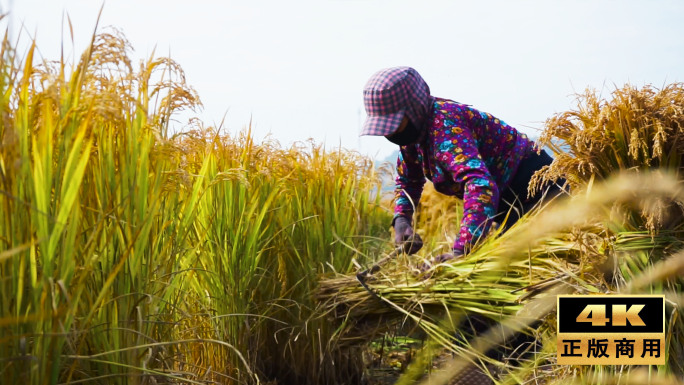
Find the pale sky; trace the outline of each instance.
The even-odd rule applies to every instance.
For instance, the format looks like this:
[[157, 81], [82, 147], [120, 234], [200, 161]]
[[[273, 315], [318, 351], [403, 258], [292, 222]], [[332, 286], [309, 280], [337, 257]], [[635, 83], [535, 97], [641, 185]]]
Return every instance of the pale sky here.
[[[649, 83], [658, 86], [684, 79], [684, 1], [632, 0], [480, 0], [476, 1], [388, 0], [247, 0], [241, 1], [107, 0], [99, 26], [112, 25], [122, 30], [135, 49], [131, 57], [137, 62], [148, 57], [156, 46], [156, 56], [170, 56], [180, 64], [205, 105], [197, 115], [208, 125], [217, 125], [226, 114], [226, 129], [234, 134], [251, 122], [258, 140], [269, 133], [285, 145], [310, 138], [332, 149], [341, 146], [383, 158], [397, 147], [382, 138], [357, 136], [364, 116], [362, 90], [368, 78], [380, 68], [402, 65], [414, 67], [430, 85], [433, 95], [463, 102], [490, 113], [533, 136], [547, 117], [574, 107], [574, 94], [588, 87], [602, 89], [605, 94], [627, 82], [639, 86]], [[96, 0], [0, 0], [0, 11], [10, 11], [11, 35], [16, 38], [23, 24], [22, 37], [35, 36], [41, 55], [48, 60], [58, 59], [62, 40], [67, 54], [79, 56], [91, 36], [102, 1]], [[74, 27], [75, 47], [71, 46], [68, 27], [62, 28], [62, 14], [68, 14]]]

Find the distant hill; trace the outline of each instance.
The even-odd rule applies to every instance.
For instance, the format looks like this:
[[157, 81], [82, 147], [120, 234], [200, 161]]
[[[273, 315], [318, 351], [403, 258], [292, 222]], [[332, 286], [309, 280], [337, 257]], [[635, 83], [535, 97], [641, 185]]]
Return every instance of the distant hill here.
[[394, 151], [386, 157], [379, 161], [379, 163], [383, 163], [388, 162], [395, 166], [396, 162], [396, 161], [399, 154], [399, 150], [398, 149]]
[[385, 158], [379, 159], [374, 160], [376, 169], [381, 169], [382, 173], [381, 176], [382, 184], [381, 193], [388, 193], [394, 191], [395, 183], [394, 179], [396, 175], [395, 166], [396, 168], [396, 161], [399, 154], [398, 149]]

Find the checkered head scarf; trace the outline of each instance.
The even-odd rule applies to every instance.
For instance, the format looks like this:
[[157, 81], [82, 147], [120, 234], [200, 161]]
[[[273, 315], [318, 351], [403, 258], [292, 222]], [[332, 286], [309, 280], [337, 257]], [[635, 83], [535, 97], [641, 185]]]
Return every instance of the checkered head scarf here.
[[405, 114], [417, 128], [422, 130], [427, 123], [434, 100], [426, 83], [416, 70], [410, 67], [393, 67], [378, 71], [369, 80], [364, 88], [364, 104], [367, 115], [367, 119], [364, 123], [361, 135], [385, 136], [394, 133], [398, 128]]

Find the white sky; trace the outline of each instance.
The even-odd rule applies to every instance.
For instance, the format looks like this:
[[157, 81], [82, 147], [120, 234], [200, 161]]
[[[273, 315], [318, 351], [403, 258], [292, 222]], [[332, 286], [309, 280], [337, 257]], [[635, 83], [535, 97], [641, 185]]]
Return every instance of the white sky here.
[[[333, 149], [339, 145], [383, 158], [397, 147], [381, 137], [357, 137], [364, 113], [361, 91], [368, 77], [381, 68], [406, 64], [417, 69], [430, 85], [433, 95], [460, 101], [491, 113], [532, 136], [548, 116], [574, 107], [574, 93], [592, 87], [604, 90], [604, 94], [625, 83], [662, 85], [684, 79], [684, 1], [578, 0], [480, 0], [476, 1], [396, 0], [222, 0], [110, 0], [105, 3], [100, 26], [112, 25], [122, 30], [133, 45], [135, 62], [148, 57], [156, 46], [157, 57], [169, 55], [183, 66], [189, 83], [197, 90], [206, 108], [197, 114], [208, 126], [218, 124], [226, 113], [227, 130], [237, 132], [252, 120], [257, 139], [270, 133], [283, 144], [311, 138]], [[11, 33], [16, 37], [22, 24], [24, 37], [35, 36], [42, 56], [49, 60], [58, 59], [62, 40], [67, 54], [79, 56], [91, 36], [102, 1], [95, 0], [0, 0], [0, 11], [10, 13]], [[74, 28], [76, 48], [71, 47], [68, 27], [62, 28], [62, 14], [68, 13]]]

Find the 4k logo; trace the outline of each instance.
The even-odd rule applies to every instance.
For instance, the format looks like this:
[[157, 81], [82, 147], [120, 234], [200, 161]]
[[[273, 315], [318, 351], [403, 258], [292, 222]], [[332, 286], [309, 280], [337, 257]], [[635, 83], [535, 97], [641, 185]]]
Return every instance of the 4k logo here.
[[[627, 326], [627, 319], [632, 326], [645, 326], [645, 324], [639, 316], [639, 312], [646, 306], [642, 304], [632, 305], [627, 311], [627, 305], [620, 305], [616, 304], [612, 306], [613, 320], [612, 325], [617, 326]], [[605, 316], [606, 312], [606, 305], [599, 304], [597, 305], [587, 305], [579, 315], [576, 320], [578, 322], [590, 322], [592, 326], [603, 326], [610, 322], [611, 320]]]
[[665, 365], [665, 332], [664, 295], [643, 295], [635, 296], [613, 295], [562, 295], [558, 297], [557, 319], [558, 325], [557, 356], [559, 364], [582, 365]]

